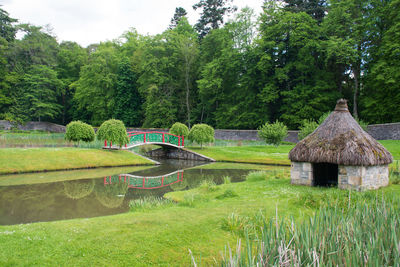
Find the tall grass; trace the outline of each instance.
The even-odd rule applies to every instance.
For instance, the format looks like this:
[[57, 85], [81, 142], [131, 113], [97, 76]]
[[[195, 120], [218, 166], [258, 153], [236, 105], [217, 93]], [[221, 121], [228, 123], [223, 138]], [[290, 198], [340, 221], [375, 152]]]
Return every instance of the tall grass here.
[[[236, 253], [226, 252], [221, 265], [226, 266], [366, 266], [400, 266], [400, 216], [398, 210], [400, 203], [399, 199], [387, 199], [375, 197], [372, 201], [368, 198], [349, 202], [344, 206], [345, 202], [326, 204], [317, 211], [315, 215], [302, 223], [291, 220], [278, 219], [278, 216], [269, 220], [262, 220], [263, 224], [258, 231], [253, 231], [249, 225], [250, 219], [232, 215], [226, 220], [232, 223], [224, 225], [232, 230], [238, 229], [240, 235], [244, 235], [245, 244], [242, 249], [239, 241]], [[253, 239], [249, 233], [256, 233], [258, 238]], [[254, 222], [260, 219], [253, 219]]]
[[157, 208], [163, 207], [163, 208], [174, 205], [174, 202], [168, 199], [165, 199], [161, 197], [153, 196], [147, 196], [149, 197], [138, 198], [140, 199], [131, 200], [129, 204], [130, 210], [131, 211], [148, 211]]

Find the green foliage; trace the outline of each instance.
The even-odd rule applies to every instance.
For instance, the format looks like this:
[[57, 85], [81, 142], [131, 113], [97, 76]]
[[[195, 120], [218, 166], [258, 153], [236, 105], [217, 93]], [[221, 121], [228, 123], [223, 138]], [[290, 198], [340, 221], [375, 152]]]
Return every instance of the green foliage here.
[[318, 120], [318, 125], [321, 125], [327, 118], [331, 113], [332, 112], [326, 112], [322, 114]]
[[72, 121], [66, 126], [66, 130], [65, 139], [69, 141], [77, 142], [82, 141], [86, 142], [90, 142], [94, 141], [95, 137], [95, 133], [93, 127], [88, 124], [85, 123], [80, 121]]
[[282, 141], [286, 138], [288, 133], [286, 125], [285, 125], [277, 120], [275, 123], [266, 123], [258, 129], [258, 134], [260, 138], [264, 140], [267, 144], [272, 144], [276, 146], [279, 146]]
[[112, 142], [113, 144], [117, 144], [121, 147], [129, 142], [126, 129], [124, 124], [122, 121], [114, 119], [110, 119], [102, 123], [97, 132], [97, 139], [100, 140], [107, 140], [108, 142]]
[[301, 125], [299, 129], [298, 138], [300, 140], [304, 139], [307, 136], [313, 132], [318, 126], [318, 125], [315, 121], [309, 120], [304, 120]]
[[199, 143], [202, 148], [203, 143], [207, 143], [214, 142], [214, 129], [210, 126], [206, 124], [195, 124], [191, 129], [188, 136], [189, 141]]
[[184, 124], [177, 122], [170, 127], [169, 133], [180, 136], [188, 137], [189, 133], [189, 131], [188, 127]]

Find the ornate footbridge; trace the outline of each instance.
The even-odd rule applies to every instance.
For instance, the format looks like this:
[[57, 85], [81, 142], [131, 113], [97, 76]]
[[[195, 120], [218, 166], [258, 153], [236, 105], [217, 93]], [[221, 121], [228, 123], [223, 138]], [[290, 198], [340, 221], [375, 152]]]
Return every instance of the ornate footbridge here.
[[160, 176], [137, 176], [130, 174], [123, 174], [116, 176], [112, 176], [104, 177], [104, 185], [109, 185], [121, 182], [127, 184], [129, 188], [146, 189], [155, 189], [164, 187], [169, 186], [173, 184], [181, 182], [183, 179], [183, 170], [179, 170], [174, 172]]
[[[138, 146], [149, 144], [154, 144], [164, 146], [169, 146], [179, 148], [184, 148], [184, 136], [178, 136], [173, 134], [162, 132], [127, 132], [129, 140], [129, 143], [121, 149], [128, 149], [133, 147]], [[116, 149], [120, 147], [113, 146], [111, 142], [107, 143], [107, 139], [104, 144], [104, 148], [112, 149]]]

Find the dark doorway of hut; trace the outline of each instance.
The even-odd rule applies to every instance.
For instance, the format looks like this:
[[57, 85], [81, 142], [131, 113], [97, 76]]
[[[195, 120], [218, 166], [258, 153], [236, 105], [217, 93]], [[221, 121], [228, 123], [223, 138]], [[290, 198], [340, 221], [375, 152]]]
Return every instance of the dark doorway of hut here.
[[324, 163], [314, 163], [313, 166], [313, 170], [314, 186], [321, 186], [330, 187], [337, 186], [338, 184], [338, 165], [336, 164]]

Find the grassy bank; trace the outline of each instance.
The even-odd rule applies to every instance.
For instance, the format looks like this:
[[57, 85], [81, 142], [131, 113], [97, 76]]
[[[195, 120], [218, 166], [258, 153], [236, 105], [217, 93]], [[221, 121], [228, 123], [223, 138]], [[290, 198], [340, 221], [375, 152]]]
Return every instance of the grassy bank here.
[[130, 166], [126, 167], [100, 168], [78, 170], [58, 171], [35, 173], [14, 174], [4, 175], [0, 175], [0, 186], [23, 185], [27, 185], [59, 182], [63, 181], [87, 179], [96, 178], [115, 175], [123, 173], [127, 173], [139, 171], [150, 168], [153, 168], [153, 166]]
[[288, 154], [290, 150], [295, 146], [293, 145], [280, 145], [279, 147], [263, 145], [264, 146], [248, 146], [226, 147], [203, 147], [202, 149], [198, 147], [189, 147], [187, 148], [196, 152], [212, 158], [217, 161], [228, 162], [253, 163], [262, 164], [269, 164], [290, 165], [290, 162], [288, 158]]
[[86, 168], [119, 166], [138, 165], [148, 165], [153, 163], [141, 157], [127, 151], [112, 151], [96, 149], [70, 148], [31, 148], [27, 149], [17, 148], [5, 148], [0, 150], [0, 174], [19, 173], [26, 172], [60, 170]]
[[[0, 266], [25, 265], [34, 266], [65, 265], [82, 266], [86, 265], [139, 266], [186, 266], [190, 265], [189, 249], [192, 251], [197, 263], [202, 266], [219, 265], [221, 258], [221, 253], [228, 244], [234, 249], [238, 238], [242, 237], [243, 227], [257, 221], [257, 218], [275, 219], [278, 213], [279, 219], [293, 217], [298, 224], [308, 219], [326, 200], [337, 196], [343, 199], [349, 199], [347, 191], [330, 188], [313, 188], [290, 185], [289, 179], [278, 179], [265, 173], [252, 173], [246, 182], [238, 183], [229, 183], [217, 186], [211, 182], [205, 182], [198, 188], [184, 192], [172, 192], [167, 194], [167, 198], [179, 202], [174, 204], [169, 201], [155, 205], [143, 205], [137, 202], [130, 213], [97, 218], [8, 226], [0, 226]], [[352, 192], [351, 200], [376, 195], [399, 194], [400, 186], [394, 185], [387, 188], [369, 193]]]

